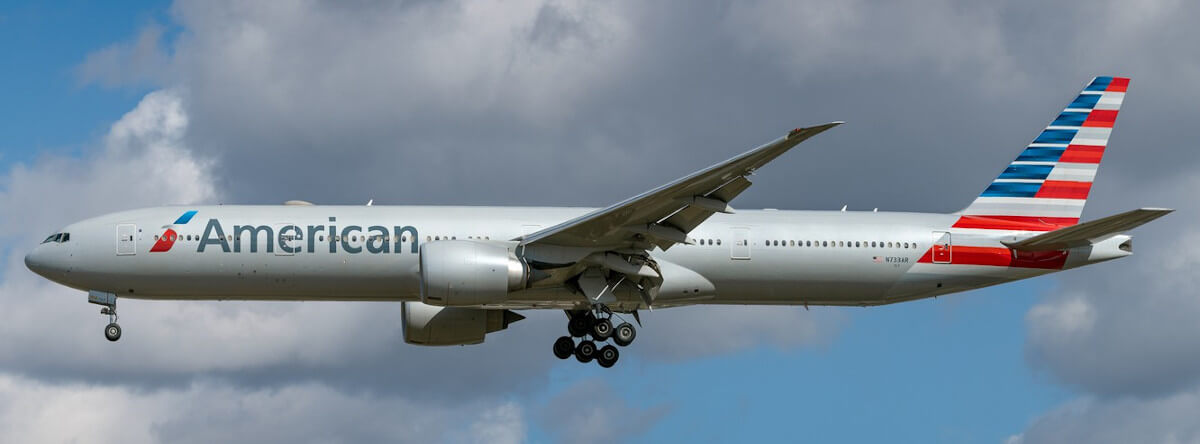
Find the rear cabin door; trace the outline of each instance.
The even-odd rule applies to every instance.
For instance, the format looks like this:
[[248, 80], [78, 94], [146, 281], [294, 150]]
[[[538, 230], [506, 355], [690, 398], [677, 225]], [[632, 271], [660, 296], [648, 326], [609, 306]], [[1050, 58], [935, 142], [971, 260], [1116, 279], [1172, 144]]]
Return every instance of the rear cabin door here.
[[932, 249], [932, 263], [945, 264], [951, 263], [952, 259], [952, 250], [951, 233], [942, 231], [936, 231], [932, 233], [934, 242]]
[[732, 228], [731, 259], [736, 260], [747, 260], [751, 259], [751, 244], [750, 229], [744, 227]]
[[136, 255], [136, 225], [132, 224], [118, 224], [116, 231], [116, 255]]

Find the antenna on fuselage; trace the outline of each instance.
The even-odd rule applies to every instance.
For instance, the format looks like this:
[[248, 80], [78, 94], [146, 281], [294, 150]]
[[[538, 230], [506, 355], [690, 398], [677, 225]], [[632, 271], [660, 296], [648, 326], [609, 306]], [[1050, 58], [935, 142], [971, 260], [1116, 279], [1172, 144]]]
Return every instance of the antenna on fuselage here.
[[846, 205], [844, 205], [840, 211], [842, 212], [846, 212], [847, 210], [848, 204]]
[[369, 199], [369, 201], [365, 205], [369, 207], [373, 205], [373, 199]]

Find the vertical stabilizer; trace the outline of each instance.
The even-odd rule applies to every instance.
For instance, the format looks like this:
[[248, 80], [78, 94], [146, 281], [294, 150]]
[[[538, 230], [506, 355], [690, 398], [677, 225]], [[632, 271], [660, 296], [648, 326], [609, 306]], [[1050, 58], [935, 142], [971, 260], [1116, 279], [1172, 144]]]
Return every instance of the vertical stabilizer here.
[[1121, 77], [1095, 77], [1085, 88], [1024, 150], [961, 215], [954, 227], [1003, 230], [1049, 231], [1075, 224], [1079, 221], [1130, 79]]

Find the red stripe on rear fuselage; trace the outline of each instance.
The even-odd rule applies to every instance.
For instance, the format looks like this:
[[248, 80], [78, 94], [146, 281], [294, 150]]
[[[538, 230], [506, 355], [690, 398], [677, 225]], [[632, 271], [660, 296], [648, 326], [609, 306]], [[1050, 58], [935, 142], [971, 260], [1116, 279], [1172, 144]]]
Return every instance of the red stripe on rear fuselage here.
[[[1021, 252], [1002, 247], [987, 247], [952, 245], [950, 257], [951, 261], [948, 265], [976, 265], [1044, 269], [1063, 269], [1068, 255], [1067, 251], [1055, 251]], [[933, 263], [932, 258], [933, 251], [931, 247], [918, 261], [918, 263]]]

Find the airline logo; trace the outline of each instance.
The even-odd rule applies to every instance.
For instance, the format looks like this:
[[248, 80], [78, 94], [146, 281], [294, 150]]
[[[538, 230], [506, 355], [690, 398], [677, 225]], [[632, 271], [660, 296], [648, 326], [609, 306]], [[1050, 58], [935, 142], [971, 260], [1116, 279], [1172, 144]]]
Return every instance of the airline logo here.
[[[173, 228], [167, 227], [164, 231], [158, 238], [150, 250], [150, 252], [166, 252], [170, 250], [178, 239], [178, 235]], [[197, 214], [197, 210], [189, 210], [182, 214], [172, 225], [185, 225]]]

